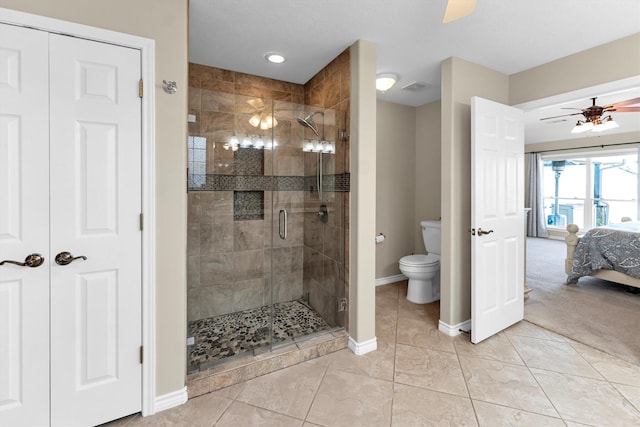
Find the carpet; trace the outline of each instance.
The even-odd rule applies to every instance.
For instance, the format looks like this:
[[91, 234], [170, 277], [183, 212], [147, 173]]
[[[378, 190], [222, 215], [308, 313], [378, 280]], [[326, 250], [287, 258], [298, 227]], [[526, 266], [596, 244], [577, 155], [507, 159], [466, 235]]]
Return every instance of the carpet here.
[[532, 290], [525, 302], [525, 320], [582, 343], [590, 346], [627, 361], [640, 365], [640, 293], [638, 289], [590, 277], [581, 278], [576, 285], [565, 285], [564, 261], [566, 256], [566, 247], [564, 241], [536, 238], [527, 238], [527, 263], [526, 268], [527, 284]]

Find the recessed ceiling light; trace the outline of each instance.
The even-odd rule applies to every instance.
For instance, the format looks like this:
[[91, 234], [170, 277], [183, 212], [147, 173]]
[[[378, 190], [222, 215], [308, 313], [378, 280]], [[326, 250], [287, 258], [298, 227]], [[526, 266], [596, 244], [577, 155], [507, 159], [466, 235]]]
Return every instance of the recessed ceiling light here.
[[265, 54], [265, 59], [268, 61], [272, 63], [278, 64], [282, 63], [286, 61], [286, 58], [281, 54], [274, 52], [269, 52]]

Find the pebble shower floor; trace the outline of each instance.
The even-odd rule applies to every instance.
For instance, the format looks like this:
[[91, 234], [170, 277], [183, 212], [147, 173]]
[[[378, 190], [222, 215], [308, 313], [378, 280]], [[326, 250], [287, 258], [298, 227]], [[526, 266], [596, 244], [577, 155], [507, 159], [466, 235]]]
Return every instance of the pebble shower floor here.
[[[204, 367], [219, 362], [224, 359], [248, 352], [268, 344], [269, 336], [269, 329], [271, 310], [269, 306], [264, 306], [259, 308], [188, 322], [188, 336], [195, 338], [195, 344], [189, 347], [188, 353], [189, 363], [189, 372], [193, 372]], [[274, 314], [273, 327], [273, 345], [314, 333], [332, 329], [315, 310], [302, 301], [295, 300], [290, 302], [275, 303], [273, 309]]]

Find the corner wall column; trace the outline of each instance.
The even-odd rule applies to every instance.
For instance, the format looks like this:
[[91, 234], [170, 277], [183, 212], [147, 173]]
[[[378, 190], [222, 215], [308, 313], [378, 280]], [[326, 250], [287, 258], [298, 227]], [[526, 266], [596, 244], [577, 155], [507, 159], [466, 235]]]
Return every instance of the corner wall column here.
[[377, 52], [376, 44], [359, 39], [352, 47], [351, 60], [351, 96], [350, 100], [351, 158], [351, 205], [349, 289], [349, 348], [357, 355], [365, 354], [378, 348], [375, 333], [375, 255], [376, 193], [376, 91], [375, 87]]

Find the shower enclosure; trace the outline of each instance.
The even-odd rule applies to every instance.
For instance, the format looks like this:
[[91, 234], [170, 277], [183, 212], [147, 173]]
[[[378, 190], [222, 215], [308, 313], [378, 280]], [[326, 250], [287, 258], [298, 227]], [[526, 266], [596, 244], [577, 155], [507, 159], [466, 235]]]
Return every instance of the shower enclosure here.
[[338, 110], [311, 107], [290, 102], [202, 89], [195, 100], [190, 98], [188, 197], [188, 357], [188, 373], [196, 372], [237, 357], [251, 355], [345, 326], [345, 237], [349, 182], [347, 168], [346, 113]]

